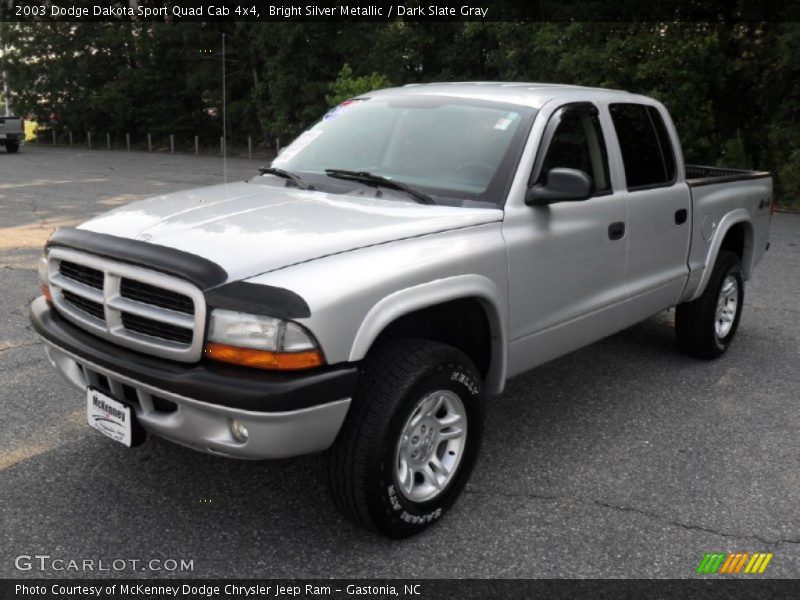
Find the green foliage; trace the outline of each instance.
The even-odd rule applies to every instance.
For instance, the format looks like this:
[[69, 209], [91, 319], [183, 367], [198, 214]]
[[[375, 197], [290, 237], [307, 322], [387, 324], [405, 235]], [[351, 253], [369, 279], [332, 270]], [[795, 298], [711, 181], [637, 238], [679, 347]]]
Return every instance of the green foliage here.
[[740, 132], [737, 131], [736, 136], [726, 141], [722, 147], [721, 156], [717, 162], [717, 166], [725, 166], [735, 168], [752, 168], [752, 160], [749, 156], [746, 149], [745, 144]]
[[795, 149], [790, 154], [783, 164], [779, 168], [777, 172], [778, 179], [780, 183], [779, 194], [776, 198], [783, 204], [800, 208], [800, 149]]
[[9, 50], [0, 61], [8, 70], [15, 109], [57, 129], [140, 136], [148, 132], [163, 138], [172, 132], [178, 141], [199, 134], [206, 144], [219, 139], [222, 113], [221, 40], [226, 35], [227, 128], [233, 143], [241, 143], [247, 135], [259, 136], [267, 144], [279, 137], [284, 144], [321, 116], [329, 106], [374, 88], [432, 81], [491, 80], [555, 82], [617, 88], [657, 97], [669, 108], [681, 137], [686, 161], [772, 170], [776, 175], [778, 199], [797, 203], [800, 181], [800, 23], [783, 22], [727, 24], [696, 22], [659, 23], [601, 22], [487, 23], [430, 22], [412, 23], [397, 21], [388, 23], [277, 22], [273, 23], [0, 23], [0, 33]]
[[335, 81], [330, 84], [330, 93], [325, 97], [327, 102], [330, 106], [335, 106], [349, 99], [372, 90], [390, 87], [391, 84], [386, 76], [373, 72], [371, 75], [355, 77], [352, 69], [348, 63], [345, 63], [339, 73]]

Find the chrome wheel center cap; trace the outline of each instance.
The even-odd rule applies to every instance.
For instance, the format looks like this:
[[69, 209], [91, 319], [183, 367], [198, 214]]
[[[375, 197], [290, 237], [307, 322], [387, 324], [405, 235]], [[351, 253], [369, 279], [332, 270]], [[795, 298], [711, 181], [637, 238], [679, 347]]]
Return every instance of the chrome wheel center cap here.
[[425, 422], [417, 427], [411, 437], [411, 459], [414, 463], [423, 464], [430, 458], [435, 448], [435, 430], [432, 424]]

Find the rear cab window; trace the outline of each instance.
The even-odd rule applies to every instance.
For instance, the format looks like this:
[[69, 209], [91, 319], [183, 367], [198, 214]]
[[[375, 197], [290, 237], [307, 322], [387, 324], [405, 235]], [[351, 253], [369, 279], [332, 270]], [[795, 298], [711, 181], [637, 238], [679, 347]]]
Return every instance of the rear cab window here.
[[672, 185], [676, 178], [676, 163], [673, 146], [661, 115], [655, 107], [641, 104], [629, 103], [616, 103], [608, 106], [622, 155], [627, 186], [628, 190], [645, 189]]

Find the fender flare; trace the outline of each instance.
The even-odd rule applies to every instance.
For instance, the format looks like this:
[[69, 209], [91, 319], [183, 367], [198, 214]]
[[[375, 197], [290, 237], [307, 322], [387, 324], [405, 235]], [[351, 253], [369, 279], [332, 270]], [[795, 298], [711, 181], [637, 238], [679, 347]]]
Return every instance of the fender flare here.
[[507, 366], [507, 306], [501, 291], [493, 281], [483, 276], [471, 274], [440, 279], [400, 290], [386, 296], [375, 304], [362, 321], [352, 345], [349, 358], [351, 362], [362, 360], [382, 331], [392, 322], [401, 317], [412, 312], [446, 302], [466, 298], [476, 298], [484, 308], [489, 323], [491, 339], [491, 360], [485, 383], [487, 394], [499, 393], [503, 390]]
[[739, 223], [746, 223], [745, 246], [742, 260], [742, 267], [747, 280], [751, 271], [752, 242], [748, 251], [748, 237], [752, 240], [751, 214], [745, 208], [739, 208], [724, 215], [720, 221], [708, 250], [702, 277], [689, 301], [695, 300], [702, 295], [709, 281], [723, 241], [732, 227]]

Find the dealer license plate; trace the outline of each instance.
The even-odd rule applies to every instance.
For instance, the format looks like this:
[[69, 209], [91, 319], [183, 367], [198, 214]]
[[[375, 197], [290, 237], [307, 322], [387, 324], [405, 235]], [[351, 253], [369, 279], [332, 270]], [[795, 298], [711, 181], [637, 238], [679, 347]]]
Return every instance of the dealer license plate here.
[[130, 447], [132, 443], [133, 419], [131, 408], [96, 389], [89, 387], [87, 391], [87, 420], [89, 425], [112, 439]]

